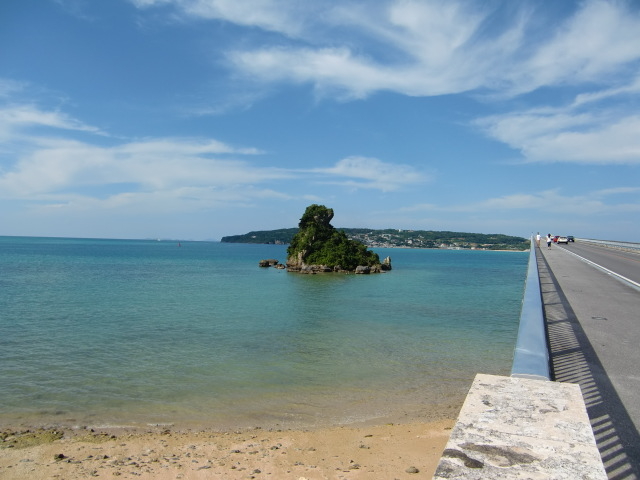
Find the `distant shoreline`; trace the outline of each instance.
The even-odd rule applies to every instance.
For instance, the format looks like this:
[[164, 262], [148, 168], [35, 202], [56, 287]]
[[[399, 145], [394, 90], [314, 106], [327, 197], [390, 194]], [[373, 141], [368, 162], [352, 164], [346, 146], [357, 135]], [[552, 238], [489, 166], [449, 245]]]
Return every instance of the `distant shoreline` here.
[[[18, 235], [0, 235], [0, 238], [16, 239], [17, 238], [50, 240], [91, 241], [103, 241], [107, 242], [111, 241], [120, 242], [155, 242], [164, 244], [168, 243], [172, 243], [176, 244], [181, 243], [224, 243], [228, 244], [261, 245], [288, 246], [288, 243], [258, 242], [232, 242], [212, 239], [202, 240], [161, 238], [157, 239], [153, 238], [113, 238], [91, 237], [70, 237], [48, 236]], [[412, 249], [437, 250], [461, 250], [488, 251], [529, 252], [530, 248], [520, 250], [518, 249], [501, 249], [479, 248], [461, 248], [439, 247], [407, 246], [408, 245], [367, 245], [368, 248]]]
[[[388, 229], [336, 228], [346, 234], [349, 239], [358, 241], [370, 248], [429, 248], [436, 249], [443, 248], [495, 250], [511, 250], [522, 251], [530, 248], [530, 240], [526, 238], [501, 234], [489, 234], [443, 231]], [[297, 227], [284, 229], [261, 231], [254, 231], [244, 234], [221, 237], [220, 243], [271, 244], [288, 245], [298, 231]]]

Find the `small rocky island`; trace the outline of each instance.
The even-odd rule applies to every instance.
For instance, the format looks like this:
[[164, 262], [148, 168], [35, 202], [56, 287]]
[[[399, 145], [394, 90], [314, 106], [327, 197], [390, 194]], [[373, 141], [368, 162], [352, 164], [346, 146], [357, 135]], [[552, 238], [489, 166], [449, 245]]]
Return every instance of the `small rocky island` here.
[[[349, 239], [343, 231], [335, 229], [330, 223], [334, 215], [333, 209], [314, 204], [307, 208], [299, 223], [299, 230], [294, 236], [287, 250], [286, 270], [290, 272], [309, 273], [324, 273], [335, 272], [365, 274], [374, 273], [379, 273], [391, 270], [391, 261], [389, 256], [380, 262], [379, 256], [360, 242]], [[260, 266], [275, 266], [281, 268], [276, 260], [262, 260]]]

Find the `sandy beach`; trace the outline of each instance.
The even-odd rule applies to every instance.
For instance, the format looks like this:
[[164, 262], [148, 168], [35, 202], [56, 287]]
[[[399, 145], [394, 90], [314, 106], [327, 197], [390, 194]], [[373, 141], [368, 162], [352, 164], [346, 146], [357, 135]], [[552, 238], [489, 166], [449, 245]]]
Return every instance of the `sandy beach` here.
[[429, 423], [388, 424], [368, 426], [354, 425], [302, 430], [256, 429], [232, 432], [202, 431], [175, 431], [171, 429], [154, 428], [147, 431], [130, 431], [126, 429], [57, 429], [16, 431], [5, 428], [0, 434], [0, 479], [9, 480], [103, 478], [142, 479], [357, 479], [431, 479], [455, 420], [439, 420]]

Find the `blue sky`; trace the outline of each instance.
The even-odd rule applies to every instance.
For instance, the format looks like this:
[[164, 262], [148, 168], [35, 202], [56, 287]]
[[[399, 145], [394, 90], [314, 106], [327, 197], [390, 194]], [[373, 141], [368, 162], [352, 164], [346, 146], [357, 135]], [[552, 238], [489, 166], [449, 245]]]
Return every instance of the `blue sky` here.
[[316, 202], [335, 209], [334, 226], [462, 231], [527, 236], [537, 232], [640, 242], [640, 1], [588, 1], [324, 0], [3, 0], [0, 4], [0, 235], [130, 238], [219, 239], [225, 235], [296, 226], [306, 206]]

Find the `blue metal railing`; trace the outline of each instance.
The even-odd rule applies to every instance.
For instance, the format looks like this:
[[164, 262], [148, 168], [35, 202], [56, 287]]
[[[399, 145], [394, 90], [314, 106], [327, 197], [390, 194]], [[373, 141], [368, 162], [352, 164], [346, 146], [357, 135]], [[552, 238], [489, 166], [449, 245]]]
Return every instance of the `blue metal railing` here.
[[517, 341], [514, 353], [511, 376], [516, 377], [546, 380], [550, 380], [549, 356], [542, 300], [539, 277], [535, 242], [532, 236], [526, 283], [522, 304]]

